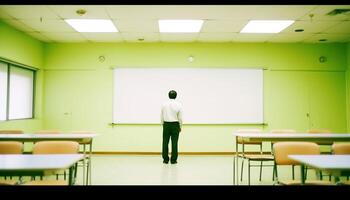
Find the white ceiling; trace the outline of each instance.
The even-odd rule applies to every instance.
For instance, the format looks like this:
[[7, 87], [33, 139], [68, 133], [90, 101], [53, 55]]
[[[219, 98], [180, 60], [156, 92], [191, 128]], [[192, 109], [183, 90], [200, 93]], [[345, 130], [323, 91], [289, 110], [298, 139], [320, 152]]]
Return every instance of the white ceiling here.
[[[37, 5], [0, 5], [0, 19], [17, 29], [24, 32], [33, 37], [45, 42], [270, 42], [293, 43], [297, 42], [308, 43], [319, 43], [320, 38], [328, 41], [322, 43], [339, 42], [350, 42], [350, 12], [334, 16], [328, 16], [327, 13], [335, 9], [350, 9], [350, 5], [304, 5], [300, 6], [294, 5], [262, 5], [258, 6], [248, 5], [220, 5], [216, 6], [210, 5], [184, 5], [180, 6], [168, 5], [109, 5], [105, 6], [99, 5], [68, 5]], [[63, 20], [68, 18], [97, 19], [111, 19], [120, 31], [116, 33], [78, 33]], [[157, 19], [203, 19], [204, 23], [200, 33], [159, 33]], [[294, 24], [277, 34], [245, 34], [239, 33], [249, 20], [295, 20]], [[88, 12], [84, 16], [80, 16], [75, 13], [79, 9], [84, 9]], [[304, 29], [304, 32], [295, 32], [294, 29]], [[138, 41], [141, 37], [144, 41]], [[310, 19], [310, 14], [314, 15]]]

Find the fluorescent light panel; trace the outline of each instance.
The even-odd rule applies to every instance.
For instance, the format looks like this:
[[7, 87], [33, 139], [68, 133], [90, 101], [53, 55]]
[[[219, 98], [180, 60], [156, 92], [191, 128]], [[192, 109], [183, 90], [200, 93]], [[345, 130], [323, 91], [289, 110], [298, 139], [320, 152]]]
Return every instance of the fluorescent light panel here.
[[278, 33], [280, 32], [289, 26], [294, 23], [294, 20], [250, 20], [246, 26], [242, 29], [240, 33]]
[[117, 28], [115, 26], [111, 20], [103, 19], [66, 19], [65, 21], [78, 32], [118, 32]]
[[203, 22], [203, 20], [158, 20], [159, 27], [159, 31], [163, 33], [185, 33], [200, 32]]

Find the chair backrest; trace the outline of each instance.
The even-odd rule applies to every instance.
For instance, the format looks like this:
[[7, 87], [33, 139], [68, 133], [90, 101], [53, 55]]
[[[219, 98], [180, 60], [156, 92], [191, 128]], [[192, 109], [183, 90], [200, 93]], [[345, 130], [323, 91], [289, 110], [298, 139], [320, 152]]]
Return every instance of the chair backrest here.
[[60, 131], [56, 130], [40, 130], [33, 133], [38, 134], [57, 134], [62, 133]]
[[22, 134], [25, 133], [21, 130], [0, 130], [0, 134]]
[[74, 141], [41, 141], [36, 143], [35, 142], [33, 149], [33, 154], [73, 154], [78, 153], [79, 149], [79, 143]]
[[331, 133], [331, 131], [327, 129], [311, 129], [307, 130], [307, 133]]
[[296, 133], [296, 130], [292, 129], [273, 129], [269, 131], [272, 133]]
[[0, 154], [22, 154], [23, 150], [23, 143], [15, 141], [1, 141], [0, 144]]
[[[240, 133], [260, 133], [263, 131], [260, 129], [239, 129], [235, 132]], [[244, 142], [244, 144], [260, 144], [263, 142], [257, 142], [253, 141], [255, 142]], [[238, 138], [237, 142], [238, 144], [242, 144], [243, 142], [241, 138]]]
[[275, 142], [273, 146], [273, 151], [276, 164], [277, 165], [299, 165], [299, 163], [289, 158], [288, 155], [294, 155], [292, 154], [299, 155], [316, 155], [320, 154], [320, 147], [316, 143], [310, 142]]
[[350, 154], [350, 143], [348, 142], [343, 142], [345, 143], [340, 142], [338, 143], [334, 143], [332, 146], [332, 150], [333, 154]]

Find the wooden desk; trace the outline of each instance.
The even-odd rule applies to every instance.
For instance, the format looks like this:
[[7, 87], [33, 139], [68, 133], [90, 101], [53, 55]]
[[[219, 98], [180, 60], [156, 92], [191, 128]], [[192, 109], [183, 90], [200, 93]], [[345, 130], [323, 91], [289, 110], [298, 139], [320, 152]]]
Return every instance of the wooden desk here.
[[48, 154], [46, 155], [42, 154], [40, 155], [0, 155], [0, 176], [44, 176], [49, 174], [53, 174], [57, 171], [62, 170], [69, 169], [69, 185], [73, 185], [75, 181], [74, 178], [74, 170], [78, 170], [74, 166], [78, 161], [84, 158], [84, 154]]
[[[292, 141], [298, 141], [321, 142], [331, 142], [350, 141], [350, 133], [323, 133], [319, 134], [313, 133], [267, 133], [269, 132], [263, 133], [235, 133], [234, 131], [233, 135], [237, 141], [239, 137], [244, 142], [254, 141], [265, 142]], [[236, 142], [235, 148], [236, 154], [233, 161], [233, 184], [238, 184], [238, 156], [237, 158], [238, 150], [238, 143]]]
[[338, 184], [340, 180], [340, 176], [345, 175], [349, 175], [350, 173], [350, 155], [289, 155], [288, 157], [292, 159], [301, 163], [301, 183], [305, 185], [305, 178], [304, 174], [305, 170], [305, 166], [309, 166], [317, 170], [325, 171], [335, 177], [335, 181], [337, 185]]
[[[85, 174], [86, 162], [86, 157], [84, 157], [83, 162], [83, 183], [90, 184], [91, 184], [91, 164], [92, 146], [93, 138], [97, 136], [97, 134], [93, 134], [71, 133], [49, 134], [36, 134], [26, 133], [24, 134], [0, 134], [0, 141], [13, 141], [28, 142], [49, 141], [60, 141], [64, 140], [69, 141], [75, 141], [83, 145], [83, 151], [84, 155], [88, 155], [86, 153], [86, 145], [89, 145], [89, 156], [87, 156], [88, 166], [89, 166], [88, 171], [87, 169]], [[86, 180], [85, 182], [85, 178], [86, 176]]]

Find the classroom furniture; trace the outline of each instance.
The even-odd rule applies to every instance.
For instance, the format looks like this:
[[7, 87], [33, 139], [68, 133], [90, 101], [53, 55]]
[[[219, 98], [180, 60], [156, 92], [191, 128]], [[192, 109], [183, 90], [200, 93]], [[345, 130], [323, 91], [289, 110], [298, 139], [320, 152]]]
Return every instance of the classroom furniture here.
[[[70, 141], [41, 141], [34, 144], [33, 150], [32, 154], [74, 154], [79, 152], [79, 144], [78, 142]], [[29, 184], [33, 183], [34, 184], [44, 184], [46, 180], [42, 180], [40, 181], [32, 181], [27, 184]], [[65, 170], [63, 171], [64, 175], [64, 179], [66, 180], [66, 172]], [[56, 174], [56, 175], [58, 181], [58, 177], [59, 173]], [[48, 182], [48, 184], [49, 184], [53, 182]], [[62, 183], [58, 183], [59, 185]]]
[[[83, 168], [83, 174], [85, 174], [87, 170], [92, 170], [91, 169], [90, 166], [91, 161], [90, 163], [91, 156], [88, 154], [86, 154], [83, 160], [82, 160], [78, 163], [78, 168], [80, 166], [84, 167]], [[86, 152], [86, 146], [88, 146], [92, 143], [91, 142], [90, 140], [87, 140], [83, 141], [79, 141], [79, 145], [80, 143], [83, 147], [83, 152]], [[96, 133], [89, 131], [85, 131], [82, 130], [78, 131], [72, 131], [69, 133], [74, 134], [94, 134]], [[91, 171], [90, 171], [90, 173], [88, 173], [86, 178], [89, 180], [89, 176], [88, 175], [91, 174]], [[80, 162], [81, 163], [82, 161], [82, 165], [79, 165]]]
[[75, 182], [74, 175], [74, 171], [78, 169], [76, 169], [75, 164], [85, 155], [79, 154], [64, 154], [34, 155], [32, 154], [28, 155], [0, 155], [0, 176], [42, 176], [55, 174], [58, 171], [69, 169], [68, 180], [68, 185], [73, 185]]
[[[0, 141], [0, 154], [22, 154], [23, 150], [23, 143], [15, 141]], [[7, 178], [5, 175], [5, 180], [1, 180], [0, 182], [0, 186], [1, 184], [8, 185], [13, 185], [18, 181], [13, 180], [12, 181], [12, 177], [10, 177], [11, 180], [7, 180]]]
[[[320, 133], [318, 134], [325, 133], [331, 133], [331, 131], [327, 129], [310, 129], [306, 131], [308, 132], [306, 133], [314, 133], [312, 134], [316, 133]], [[324, 141], [322, 142], [317, 142], [317, 144], [322, 145], [326, 145], [328, 146], [333, 144], [333, 142], [330, 142]]]
[[[296, 130], [292, 129], [273, 129], [269, 131], [272, 133], [296, 133]], [[292, 165], [292, 178], [294, 181], [295, 177], [295, 169], [294, 167], [296, 166]], [[273, 144], [276, 142], [271, 142], [271, 154], [273, 154]], [[273, 168], [273, 177], [275, 172], [275, 170], [274, 172], [275, 168]]]
[[15, 141], [0, 141], [0, 154], [22, 154], [23, 150], [23, 143]]
[[[89, 148], [88, 150], [83, 152], [84, 155], [89, 155], [90, 158], [92, 153], [92, 148], [93, 138], [97, 136], [97, 134], [74, 134], [70, 133], [50, 134], [35, 134], [25, 133], [23, 134], [0, 134], [0, 141], [13, 141], [28, 142], [49, 141], [55, 141], [59, 140], [60, 141], [64, 140], [67, 141], [75, 141], [82, 144], [83, 146], [87, 145], [84, 143], [88, 142], [89, 144]], [[87, 170], [86, 175], [84, 172], [83, 177], [83, 182], [86, 184], [91, 184], [91, 159], [88, 159], [89, 170]], [[83, 150], [86, 150], [85, 146]]]
[[[328, 141], [335, 142], [342, 141], [342, 142], [346, 141], [350, 141], [350, 134], [348, 133], [323, 133], [319, 134], [315, 133], [316, 134], [304, 133], [268, 133], [270, 132], [262, 133], [240, 133], [234, 132], [233, 135], [234, 136], [236, 141], [238, 140], [242, 140], [245, 142], [258, 141], [262, 142], [265, 141], [269, 142], [288, 141], [302, 141], [317, 142]], [[233, 161], [233, 184], [238, 185], [238, 156], [235, 155]], [[238, 146], [236, 144], [236, 151], [234, 152], [238, 152]]]
[[301, 180], [302, 184], [305, 184], [305, 179], [304, 172], [305, 166], [309, 166], [313, 168], [318, 170], [325, 171], [334, 176], [336, 185], [337, 184], [341, 184], [340, 180], [340, 176], [349, 175], [350, 173], [350, 155], [294, 155], [292, 154], [288, 156], [289, 158], [298, 162], [301, 163]]
[[[285, 166], [296, 165], [300, 165], [300, 163], [299, 162], [289, 158], [288, 156], [292, 154], [299, 155], [319, 155], [320, 153], [320, 147], [316, 143], [310, 142], [303, 142], [297, 141], [299, 142], [276, 142], [273, 146], [274, 162], [274, 173], [275, 179], [277, 184], [288, 185], [297, 185], [301, 184], [301, 180], [291, 180], [283, 181], [279, 180], [278, 175], [278, 166]], [[313, 181], [308, 181], [307, 184], [318, 185], [330, 185], [331, 183], [330, 181], [312, 180]], [[303, 168], [303, 173], [302, 171], [304, 181], [303, 184], [305, 183], [306, 176], [305, 172], [306, 168]]]
[[335, 154], [346, 154], [350, 155], [350, 142], [346, 142], [340, 143], [342, 142], [336, 142], [338, 143], [334, 143], [332, 146], [332, 153]]
[[0, 134], [23, 134], [23, 131], [21, 130], [0, 130]]
[[[348, 141], [347, 143], [343, 142], [344, 143], [334, 143], [332, 146], [332, 153], [336, 155], [350, 155], [350, 144]], [[349, 174], [347, 177], [347, 182], [345, 182], [343, 183], [350, 184], [349, 179]]]
[[[239, 139], [238, 139], [236, 143], [238, 150], [238, 145], [242, 145], [241, 146], [242, 151], [239, 153], [237, 151], [237, 157], [242, 158], [241, 169], [241, 182], [243, 178], [244, 160], [247, 160], [248, 164], [248, 185], [250, 185], [250, 171], [251, 167], [260, 167], [260, 174], [259, 179], [261, 182], [262, 174], [262, 168], [266, 166], [273, 166], [271, 165], [263, 165], [263, 162], [269, 161], [273, 161], [273, 156], [269, 154], [264, 154], [263, 150], [262, 149], [262, 142], [257, 141], [249, 142], [244, 142], [243, 140]], [[258, 133], [262, 131], [259, 129], [240, 129], [236, 131], [239, 133]], [[245, 150], [245, 146], [258, 146], [260, 150], [258, 153], [246, 152]], [[256, 161], [260, 162], [260, 165], [253, 165], [252, 166], [251, 161]]]
[[39, 130], [33, 133], [38, 134], [57, 134], [62, 133], [60, 131], [56, 130]]

